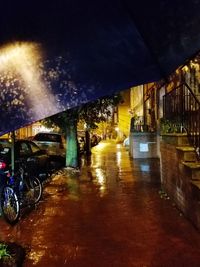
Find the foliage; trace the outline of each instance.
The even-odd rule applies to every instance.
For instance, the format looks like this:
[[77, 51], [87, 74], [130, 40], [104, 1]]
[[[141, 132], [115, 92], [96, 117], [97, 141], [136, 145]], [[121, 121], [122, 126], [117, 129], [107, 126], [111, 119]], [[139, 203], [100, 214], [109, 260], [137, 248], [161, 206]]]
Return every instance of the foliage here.
[[181, 125], [180, 121], [175, 119], [173, 120], [169, 120], [162, 118], [160, 121], [161, 130], [161, 134], [172, 133], [183, 133], [183, 127]]
[[71, 109], [63, 112], [61, 113], [56, 114], [41, 121], [41, 123], [45, 126], [50, 128], [53, 127], [58, 127], [62, 134], [66, 135], [66, 125], [70, 125], [72, 121], [78, 121], [78, 110], [76, 107], [75, 109]]
[[[43, 124], [48, 127], [59, 127], [60, 131], [66, 136], [67, 141], [66, 152], [67, 150], [66, 157], [66, 167], [78, 167], [79, 164], [78, 159], [78, 151], [77, 128], [77, 123], [80, 121], [87, 125], [87, 130], [93, 129], [97, 128], [97, 123], [108, 120], [112, 113], [112, 108], [118, 104], [122, 101], [121, 95], [117, 94], [119, 95], [109, 96], [83, 105], [72, 109], [67, 110], [63, 112], [50, 117], [42, 121]], [[88, 155], [92, 152], [90, 152], [91, 147], [89, 138], [85, 137], [85, 150]]]
[[7, 259], [11, 257], [11, 255], [10, 255], [6, 245], [1, 243], [0, 244], [0, 260], [2, 260]]
[[67, 110], [63, 112], [52, 116], [41, 121], [41, 123], [47, 127], [59, 127], [62, 132], [62, 133], [66, 134], [66, 127], [67, 123], [69, 125], [74, 121], [78, 122], [79, 121], [86, 123], [87, 127], [91, 129], [95, 129], [97, 127], [97, 123], [104, 121], [105, 121], [111, 116], [112, 112], [112, 107], [117, 106], [121, 101], [122, 103], [122, 98], [120, 94], [115, 94], [117, 95], [105, 97], [89, 103], [83, 105], [72, 109]]
[[87, 124], [88, 128], [93, 129], [97, 128], [97, 125], [95, 124], [108, 120], [112, 114], [112, 108], [116, 106], [121, 102], [122, 102], [122, 98], [120, 94], [115, 94], [117, 95], [102, 98], [95, 101], [87, 104], [82, 107], [81, 108], [79, 111], [79, 119], [83, 121]]

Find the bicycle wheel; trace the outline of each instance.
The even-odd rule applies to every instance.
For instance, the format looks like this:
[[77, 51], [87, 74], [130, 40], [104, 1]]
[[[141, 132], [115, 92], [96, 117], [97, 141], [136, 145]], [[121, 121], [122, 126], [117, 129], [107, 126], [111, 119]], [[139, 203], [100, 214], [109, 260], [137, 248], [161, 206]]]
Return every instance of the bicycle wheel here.
[[18, 198], [12, 187], [6, 186], [2, 188], [1, 195], [1, 208], [2, 214], [4, 218], [8, 223], [12, 225], [16, 223], [18, 221], [20, 214], [20, 206]]
[[28, 191], [26, 193], [26, 200], [27, 200], [29, 204], [34, 204], [38, 203], [41, 198], [43, 189], [42, 186], [41, 182], [40, 181], [37, 177], [32, 177], [27, 179], [28, 181], [27, 180], [28, 187]]

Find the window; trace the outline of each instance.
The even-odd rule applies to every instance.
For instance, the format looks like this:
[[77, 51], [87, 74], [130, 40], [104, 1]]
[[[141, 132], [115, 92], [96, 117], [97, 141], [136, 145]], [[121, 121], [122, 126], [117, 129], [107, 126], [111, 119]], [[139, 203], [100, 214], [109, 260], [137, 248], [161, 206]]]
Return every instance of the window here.
[[20, 142], [19, 151], [20, 156], [24, 156], [32, 154], [31, 153], [30, 149], [27, 143], [23, 142], [21, 144]]
[[31, 146], [32, 153], [36, 153], [40, 151], [40, 149], [36, 144], [32, 143], [30, 143], [30, 148]]
[[35, 141], [43, 141], [52, 142], [56, 142], [60, 143], [61, 141], [61, 136], [57, 134], [41, 133], [39, 134], [37, 134], [34, 138]]

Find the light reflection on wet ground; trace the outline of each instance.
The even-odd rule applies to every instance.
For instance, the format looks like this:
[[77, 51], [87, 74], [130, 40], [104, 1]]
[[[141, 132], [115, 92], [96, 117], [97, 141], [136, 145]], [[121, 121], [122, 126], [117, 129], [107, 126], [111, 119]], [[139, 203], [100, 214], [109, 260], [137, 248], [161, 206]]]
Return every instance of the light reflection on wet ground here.
[[107, 266], [126, 267], [133, 266], [138, 267], [145, 266], [158, 267], [200, 266], [200, 235], [192, 226], [176, 209], [170, 200], [160, 198], [159, 193], [160, 188], [159, 161], [154, 159], [150, 160], [131, 160], [126, 150], [119, 144], [104, 142], [94, 148], [91, 159], [85, 159], [83, 167], [80, 172], [64, 170], [57, 174], [45, 188], [43, 200], [31, 213], [24, 215], [20, 222], [14, 227], [10, 227], [1, 218], [0, 223], [0, 239], [18, 242], [27, 248], [27, 258], [24, 266], [52, 267], [56, 266], [101, 267]]

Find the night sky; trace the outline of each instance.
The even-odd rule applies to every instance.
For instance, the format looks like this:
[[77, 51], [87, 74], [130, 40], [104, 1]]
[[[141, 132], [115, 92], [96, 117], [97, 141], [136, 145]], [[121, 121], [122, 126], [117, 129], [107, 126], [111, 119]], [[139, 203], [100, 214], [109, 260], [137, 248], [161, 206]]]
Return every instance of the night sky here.
[[[16, 1], [8, 0], [1, 3], [0, 30], [0, 42], [2, 46], [12, 42], [27, 41], [36, 42], [42, 45], [46, 69], [53, 67], [55, 70], [58, 58], [62, 57], [59, 67], [65, 69], [56, 81], [51, 82], [51, 93], [63, 104], [58, 106], [57, 112], [114, 92], [126, 89], [132, 86], [158, 80], [165, 77], [198, 51], [200, 47], [200, 0], [151, 1], [115, 0], [84, 0], [60, 0], [54, 1], [22, 0]], [[2, 124], [1, 133], [42, 118], [29, 115], [25, 116], [23, 112], [17, 115], [19, 123], [13, 122], [12, 126]], [[70, 97], [70, 88], [61, 86], [64, 80], [75, 83], [76, 93], [72, 93], [73, 97]], [[0, 119], [4, 121], [13, 112], [9, 111], [9, 113]], [[5, 96], [0, 100], [3, 104]]]
[[200, 0], [194, 0], [189, 1], [183, 0], [164, 1], [160, 0], [149, 1], [117, 0], [92, 0], [63, 0], [51, 1], [31, 0], [27, 1], [23, 0], [15, 1], [12, 0], [1, 3], [0, 30], [0, 44], [16, 41], [23, 41], [27, 40], [41, 42], [49, 56], [69, 53], [82, 76], [86, 75], [86, 80], [90, 75], [107, 80], [107, 72], [111, 72], [109, 75], [112, 83], [114, 78], [120, 69], [125, 77], [120, 79], [127, 84], [131, 83], [134, 84], [141, 83], [141, 80], [150, 80], [159, 79], [161, 75], [167, 75], [190, 56], [199, 50]]

